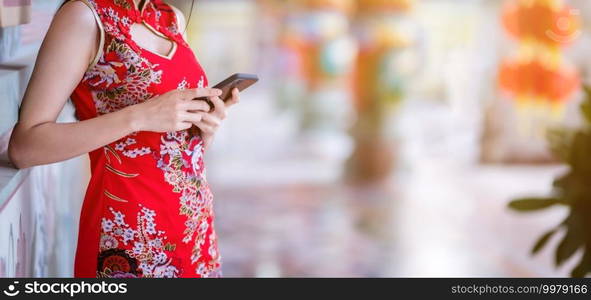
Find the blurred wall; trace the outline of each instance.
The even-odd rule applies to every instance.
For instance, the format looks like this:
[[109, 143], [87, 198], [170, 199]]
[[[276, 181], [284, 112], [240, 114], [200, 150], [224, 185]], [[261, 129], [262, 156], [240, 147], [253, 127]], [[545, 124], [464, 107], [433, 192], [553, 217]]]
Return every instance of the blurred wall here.
[[[38, 50], [54, 12], [61, 0], [34, 0], [32, 7], [24, 7], [31, 15], [31, 22], [26, 20], [16, 23], [27, 23], [0, 28], [0, 128], [0, 277], [68, 277], [72, 275], [80, 206], [88, 180], [87, 160], [85, 156], [61, 163], [20, 170], [14, 169], [8, 161], [6, 152], [12, 128], [17, 120], [20, 103], [35, 61]], [[60, 123], [75, 121], [73, 106], [68, 102], [59, 118]]]

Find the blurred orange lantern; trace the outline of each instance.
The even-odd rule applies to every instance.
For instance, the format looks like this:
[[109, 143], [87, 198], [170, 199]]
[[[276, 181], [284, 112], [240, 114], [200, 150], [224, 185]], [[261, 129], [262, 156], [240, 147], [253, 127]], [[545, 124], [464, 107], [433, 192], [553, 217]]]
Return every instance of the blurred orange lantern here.
[[518, 100], [525, 99], [545, 99], [553, 103], [562, 103], [568, 100], [572, 94], [578, 90], [581, 82], [578, 74], [575, 68], [570, 66], [564, 66], [555, 70], [550, 68], [539, 61], [535, 60], [528, 62], [521, 62], [517, 60], [507, 60], [502, 63], [500, 70], [499, 79], [501, 88], [508, 93], [510, 97]]
[[563, 3], [562, 0], [529, 0], [527, 1], [520, 0], [516, 1], [508, 1], [504, 7], [502, 19], [503, 24], [508, 33], [515, 38], [522, 41], [527, 40], [542, 43], [548, 46], [562, 46], [570, 44], [577, 38], [580, 33], [581, 22], [579, 12], [571, 7]]
[[357, 0], [358, 8], [358, 13], [389, 13], [402, 12], [410, 10], [413, 6], [415, 1], [413, 0]]
[[514, 57], [503, 61], [499, 70], [499, 85], [502, 90], [519, 103], [535, 103], [548, 105], [554, 108], [560, 108], [580, 87], [580, 77], [576, 69], [564, 62], [562, 48], [574, 42], [579, 35], [580, 21], [578, 11], [565, 4], [563, 0], [512, 0], [506, 2], [503, 10], [502, 21], [504, 27], [509, 35], [518, 40], [519, 46], [518, 51]]

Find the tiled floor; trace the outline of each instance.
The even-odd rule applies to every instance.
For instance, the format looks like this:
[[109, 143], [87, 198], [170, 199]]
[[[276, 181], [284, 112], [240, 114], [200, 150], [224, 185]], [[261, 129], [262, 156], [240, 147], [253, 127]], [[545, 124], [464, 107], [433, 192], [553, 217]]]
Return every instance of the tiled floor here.
[[549, 250], [535, 258], [528, 257], [528, 252], [534, 241], [544, 230], [559, 222], [563, 212], [553, 211], [528, 216], [515, 214], [505, 208], [509, 199], [537, 190], [542, 194], [555, 174], [560, 171], [560, 167], [522, 168], [488, 168], [484, 167], [442, 177], [432, 168], [419, 174], [402, 174], [389, 185], [356, 187], [339, 184], [290, 184], [275, 186], [256, 186], [236, 188], [217, 188], [217, 226], [220, 236], [226, 276], [490, 276], [564, 276], [566, 271], [552, 269]]
[[[549, 228], [559, 223], [565, 212], [553, 210], [532, 215], [520, 215], [506, 209], [506, 205], [513, 198], [530, 195], [544, 195], [549, 192], [553, 178], [564, 169], [559, 166], [525, 167], [513, 166], [482, 166], [450, 159], [449, 151], [437, 152], [430, 140], [422, 146], [416, 140], [431, 138], [428, 134], [413, 132], [418, 126], [402, 127], [409, 140], [403, 141], [399, 167], [392, 179], [385, 184], [370, 186], [355, 186], [339, 181], [340, 161], [312, 155], [303, 150], [305, 143], [280, 137], [288, 130], [277, 130], [280, 121], [253, 115], [260, 111], [254, 105], [233, 116], [236, 123], [247, 124], [243, 118], [249, 118], [249, 135], [243, 135], [243, 127], [228, 125], [225, 145], [223, 136], [218, 149], [232, 149], [236, 151], [216, 153], [209, 165], [209, 177], [216, 194], [217, 224], [226, 276], [401, 276], [405, 277], [430, 276], [475, 276], [482, 277], [505, 276], [567, 276], [569, 265], [557, 270], [552, 265], [552, 249], [545, 249], [539, 256], [531, 257], [528, 252], [536, 239]], [[234, 143], [242, 147], [229, 147]]]

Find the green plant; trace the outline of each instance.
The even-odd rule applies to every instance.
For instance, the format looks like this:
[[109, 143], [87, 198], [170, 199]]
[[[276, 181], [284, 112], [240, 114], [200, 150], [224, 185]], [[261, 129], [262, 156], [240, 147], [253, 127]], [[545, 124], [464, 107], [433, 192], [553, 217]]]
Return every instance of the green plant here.
[[551, 149], [555, 155], [569, 166], [569, 170], [565, 174], [554, 181], [552, 193], [549, 197], [517, 199], [508, 204], [511, 209], [522, 212], [536, 211], [558, 206], [565, 206], [569, 211], [567, 218], [557, 226], [540, 237], [532, 250], [532, 254], [536, 254], [547, 245], [552, 236], [559, 232], [564, 232], [563, 237], [556, 249], [555, 256], [555, 262], [558, 267], [580, 250], [583, 252], [582, 258], [578, 265], [571, 272], [571, 277], [584, 277], [591, 273], [591, 87], [584, 87], [586, 98], [581, 107], [581, 111], [584, 117], [585, 124], [582, 128], [575, 130], [562, 129], [549, 131], [548, 137]]

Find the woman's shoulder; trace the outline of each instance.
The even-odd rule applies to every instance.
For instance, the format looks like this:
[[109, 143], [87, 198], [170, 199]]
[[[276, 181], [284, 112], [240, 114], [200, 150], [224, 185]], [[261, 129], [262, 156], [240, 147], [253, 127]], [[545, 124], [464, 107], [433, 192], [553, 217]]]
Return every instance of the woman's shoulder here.
[[88, 2], [81, 0], [71, 0], [66, 2], [59, 8], [54, 17], [45, 39], [44, 45], [49, 49], [61, 49], [60, 52], [63, 51], [62, 46], [69, 48], [75, 49], [78, 53], [87, 51], [89, 56], [90, 62], [94, 61], [95, 54], [97, 53], [98, 41], [96, 37], [99, 36], [100, 29], [97, 23], [96, 17], [92, 7], [89, 7]]
[[87, 1], [83, 0], [69, 0], [62, 5], [56, 13], [54, 20], [58, 21], [62, 19], [66, 20], [72, 24], [72, 26], [85, 26], [89, 28], [93, 28], [96, 26], [95, 22], [95, 18], [92, 7]]

